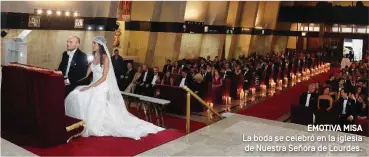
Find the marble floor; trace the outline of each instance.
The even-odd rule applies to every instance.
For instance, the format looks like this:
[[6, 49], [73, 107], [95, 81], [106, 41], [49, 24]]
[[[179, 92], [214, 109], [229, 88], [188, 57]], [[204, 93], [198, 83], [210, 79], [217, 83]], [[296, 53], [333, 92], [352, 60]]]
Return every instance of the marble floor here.
[[34, 154], [14, 144], [2, 138], [1, 139], [1, 156], [38, 156]]
[[[369, 156], [369, 137], [365, 137], [341, 132], [308, 132], [307, 127], [305, 126], [294, 124], [268, 120], [236, 114], [234, 114], [229, 117], [175, 140], [145, 152], [136, 156], [264, 156], [268, 155], [285, 156], [355, 156]], [[287, 141], [279, 142], [275, 141], [275, 137], [282, 138], [284, 139], [298, 137], [314, 137], [314, 139], [310, 141], [288, 142]], [[259, 136], [269, 136], [273, 138], [270, 142], [263, 142], [247, 141], [247, 137], [249, 136], [253, 138], [254, 135]], [[286, 146], [286, 151], [256, 150], [262, 146], [281, 147]], [[338, 140], [331, 142], [327, 140], [333, 136], [338, 139], [349, 138], [356, 139], [361, 142], [346, 141], [342, 143]], [[339, 152], [333, 150], [342, 150], [344, 146], [352, 146], [357, 150], [350, 152]], [[255, 150], [253, 151], [247, 151], [245, 150], [247, 146], [253, 146]], [[322, 138], [329, 138], [323, 142], [317, 142], [318, 138], [324, 139]], [[326, 146], [327, 150], [318, 150], [319, 148], [323, 148], [323, 146]]]

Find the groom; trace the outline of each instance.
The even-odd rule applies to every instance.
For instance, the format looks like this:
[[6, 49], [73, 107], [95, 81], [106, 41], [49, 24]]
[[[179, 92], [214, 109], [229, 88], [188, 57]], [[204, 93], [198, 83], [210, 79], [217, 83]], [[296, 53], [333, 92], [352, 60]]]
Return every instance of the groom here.
[[80, 39], [76, 36], [72, 36], [68, 38], [66, 46], [67, 46], [67, 51], [63, 52], [62, 60], [59, 66], [58, 70], [62, 71], [62, 72], [64, 76], [64, 82], [66, 86], [66, 90], [65, 97], [79, 85], [85, 84], [85, 82], [78, 81], [80, 80], [86, 76], [88, 65], [87, 55], [79, 49], [80, 43]]

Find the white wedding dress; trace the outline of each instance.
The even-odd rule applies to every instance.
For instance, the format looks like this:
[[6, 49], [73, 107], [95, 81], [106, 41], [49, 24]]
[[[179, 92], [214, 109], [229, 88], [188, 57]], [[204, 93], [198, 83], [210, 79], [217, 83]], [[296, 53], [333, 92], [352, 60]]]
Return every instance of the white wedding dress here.
[[[86, 130], [82, 135], [83, 137], [94, 136], [104, 136], [125, 137], [137, 140], [149, 134], [154, 134], [160, 131], [164, 130], [164, 128], [159, 127], [138, 118], [127, 111], [123, 98], [117, 85], [115, 76], [111, 62], [110, 57], [109, 57], [109, 72], [105, 81], [97, 86], [84, 91], [80, 91], [80, 89], [86, 86], [80, 86], [78, 87], [68, 95], [65, 101], [65, 107], [66, 115], [75, 118], [83, 120], [86, 125]], [[90, 83], [93, 84], [99, 80], [103, 75], [103, 66], [91, 64], [90, 67], [93, 74], [93, 81]], [[108, 55], [107, 56], [110, 56], [105, 44], [99, 40], [94, 41], [104, 45]]]

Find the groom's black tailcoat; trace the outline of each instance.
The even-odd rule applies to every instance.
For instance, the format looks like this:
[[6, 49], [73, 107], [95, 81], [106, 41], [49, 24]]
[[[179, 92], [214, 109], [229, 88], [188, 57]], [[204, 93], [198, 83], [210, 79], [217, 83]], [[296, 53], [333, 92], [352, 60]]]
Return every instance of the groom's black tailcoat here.
[[[65, 97], [79, 85], [88, 84], [88, 80], [78, 81], [80, 80], [86, 76], [88, 65], [87, 55], [79, 49], [77, 49], [74, 54], [71, 62], [69, 71], [68, 76], [67, 76], [70, 82], [70, 85], [66, 86], [66, 88]], [[63, 52], [62, 60], [59, 66], [58, 70], [62, 71], [63, 75], [64, 76], [65, 76], [68, 66], [69, 54], [68, 56], [67, 50]]]

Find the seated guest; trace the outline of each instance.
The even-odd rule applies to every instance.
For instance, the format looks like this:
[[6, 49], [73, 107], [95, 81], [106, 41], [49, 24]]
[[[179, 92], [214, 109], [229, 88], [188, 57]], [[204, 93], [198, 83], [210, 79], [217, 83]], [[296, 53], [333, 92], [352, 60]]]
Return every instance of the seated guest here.
[[135, 73], [135, 72], [132, 67], [132, 63], [130, 62], [128, 62], [127, 65], [127, 70], [123, 75], [122, 83], [123, 89], [126, 89], [132, 81], [134, 77]]
[[159, 68], [158, 67], [154, 67], [153, 70], [154, 75], [153, 78], [152, 83], [151, 83], [153, 87], [155, 84], [161, 84], [160, 75], [159, 77], [158, 71], [159, 73]]
[[210, 63], [212, 62], [209, 55], [208, 57], [207, 55], [207, 62]]
[[192, 78], [188, 75], [188, 71], [187, 69], [184, 69], [183, 68], [182, 73], [179, 84], [178, 83], [179, 87], [183, 87], [186, 86], [191, 89], [192, 87]]
[[368, 104], [367, 100], [369, 100], [364, 98], [366, 98], [365, 95], [362, 94], [362, 88], [360, 87], [356, 87], [355, 91], [353, 95], [355, 97], [356, 101], [357, 117], [359, 119], [367, 119], [368, 115], [368, 109], [367, 102]]
[[[200, 63], [199, 69], [200, 68], [202, 68], [207, 66], [206, 63], [205, 59], [203, 58], [201, 58]], [[208, 57], [210, 58], [209, 55]]]
[[190, 69], [190, 73], [189, 74], [192, 79], [194, 79], [194, 77], [196, 74], [197, 73], [195, 69], [197, 68], [195, 67], [191, 67]]
[[171, 62], [172, 61], [168, 59], [166, 63], [163, 68], [163, 72], [166, 73], [167, 71], [171, 72], [172, 67]]
[[330, 87], [325, 87], [322, 94], [318, 97], [318, 102], [317, 109], [323, 111], [330, 111], [332, 109], [333, 105], [333, 100], [331, 96], [329, 95], [330, 93]]
[[330, 75], [329, 78], [330, 79], [325, 82], [327, 86], [334, 87], [338, 86], [338, 82], [335, 80], [335, 76], [334, 75]]
[[222, 79], [220, 75], [219, 76], [219, 72], [220, 71], [216, 70], [215, 69], [214, 74], [212, 81], [212, 101], [214, 104], [218, 104], [222, 103], [221, 89], [222, 85]]
[[338, 83], [338, 87], [336, 89], [338, 92], [337, 99], [338, 99], [342, 96], [340, 94], [342, 93], [340, 92], [343, 88], [344, 90], [344, 80], [342, 79], [340, 79]]
[[317, 106], [317, 97], [318, 97], [315, 91], [316, 91], [316, 87], [314, 83], [312, 83], [313, 84], [310, 84], [308, 88], [308, 92], [306, 92], [302, 93], [302, 94], [299, 99], [299, 103], [302, 107], [303, 106], [310, 108], [313, 112], [316, 110]]
[[353, 124], [355, 120], [356, 116], [356, 112], [357, 113], [355, 109], [356, 105], [354, 100], [350, 98], [349, 97], [350, 92], [346, 89], [342, 89], [341, 92], [341, 96], [338, 102], [339, 119], [339, 123], [342, 125], [347, 124]]
[[171, 75], [170, 71], [167, 71], [163, 77], [163, 78], [161, 82], [162, 85], [167, 85], [174, 86], [174, 80], [172, 76]]
[[142, 69], [140, 65], [138, 68], [137, 66], [137, 70], [133, 77], [131, 82], [125, 90], [125, 92], [133, 93], [135, 92], [136, 84], [137, 86], [137, 81], [140, 77], [142, 73]]
[[194, 81], [192, 89], [199, 97], [204, 98], [204, 93], [205, 95], [206, 88], [205, 83], [201, 80], [203, 79], [201, 74], [199, 73], [198, 73], [194, 76], [194, 80], [196, 81]]
[[138, 80], [137, 81], [138, 84], [137, 89], [137, 94], [147, 95], [147, 96], [151, 94], [152, 83], [154, 76], [154, 74], [150, 71], [149, 70], [147, 65], [145, 64], [144, 63], [142, 70], [142, 74]]

